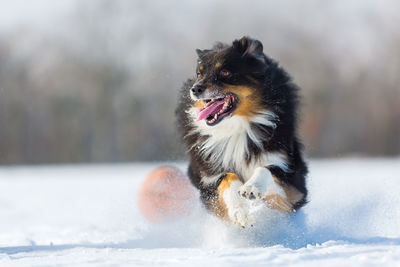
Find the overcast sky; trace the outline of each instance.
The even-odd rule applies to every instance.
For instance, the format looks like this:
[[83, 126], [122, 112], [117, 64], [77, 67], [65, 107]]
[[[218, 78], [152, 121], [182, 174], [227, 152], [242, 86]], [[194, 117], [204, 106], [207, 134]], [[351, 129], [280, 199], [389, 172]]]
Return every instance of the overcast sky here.
[[0, 0], [0, 30], [8, 30], [15, 27], [28, 25], [37, 26], [43, 26], [52, 18], [57, 17], [66, 13], [71, 9], [76, 2], [76, 0], [58, 0], [54, 1], [46, 0], [34, 0], [30, 1], [22, 0]]

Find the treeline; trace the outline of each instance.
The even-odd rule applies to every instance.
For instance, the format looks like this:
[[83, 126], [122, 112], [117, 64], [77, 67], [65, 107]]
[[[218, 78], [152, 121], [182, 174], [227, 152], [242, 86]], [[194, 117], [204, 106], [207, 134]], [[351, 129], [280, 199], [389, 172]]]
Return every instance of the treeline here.
[[[400, 4], [388, 1], [388, 6], [377, 9], [373, 6], [363, 9], [356, 5], [348, 7], [349, 11], [343, 12], [344, 1], [308, 6], [286, 2], [276, 3], [261, 2], [251, 5], [241, 2], [230, 3], [228, 9], [224, 0], [198, 6], [195, 2], [163, 1], [91, 1], [77, 4], [67, 16], [50, 22], [46, 27], [21, 27], [0, 34], [0, 164], [60, 163], [153, 160], [174, 160], [183, 158], [183, 149], [176, 135], [174, 112], [179, 87], [186, 78], [194, 74], [196, 56], [193, 49], [210, 47], [216, 40], [228, 42], [247, 34], [263, 40], [265, 52], [279, 61], [291, 73], [303, 94], [301, 130], [310, 156], [343, 156], [348, 154], [383, 155], [397, 155], [400, 151], [400, 34], [397, 28], [400, 22], [392, 11]], [[354, 1], [362, 6], [364, 1]], [[320, 12], [314, 13], [317, 5]]]

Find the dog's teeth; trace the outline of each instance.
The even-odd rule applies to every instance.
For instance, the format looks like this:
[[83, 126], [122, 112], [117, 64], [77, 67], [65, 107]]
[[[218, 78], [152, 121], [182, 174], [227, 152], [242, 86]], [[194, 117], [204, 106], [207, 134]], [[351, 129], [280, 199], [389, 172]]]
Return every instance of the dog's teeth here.
[[218, 116], [218, 114], [215, 114], [214, 119], [215, 120], [217, 120]]

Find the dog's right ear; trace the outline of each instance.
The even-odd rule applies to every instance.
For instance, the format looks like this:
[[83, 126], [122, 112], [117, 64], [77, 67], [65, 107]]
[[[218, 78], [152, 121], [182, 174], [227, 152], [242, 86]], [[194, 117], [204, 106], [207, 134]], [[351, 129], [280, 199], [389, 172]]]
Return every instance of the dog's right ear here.
[[255, 58], [265, 63], [264, 61], [263, 50], [263, 46], [261, 42], [255, 39], [246, 36], [244, 37], [243, 37], [239, 40], [235, 40], [232, 44], [234, 49], [236, 49], [242, 56], [246, 56], [247, 55], [251, 57]]
[[195, 50], [199, 58], [201, 58], [210, 51], [212, 50], [206, 50], [208, 49], [204, 50], [197, 49]]

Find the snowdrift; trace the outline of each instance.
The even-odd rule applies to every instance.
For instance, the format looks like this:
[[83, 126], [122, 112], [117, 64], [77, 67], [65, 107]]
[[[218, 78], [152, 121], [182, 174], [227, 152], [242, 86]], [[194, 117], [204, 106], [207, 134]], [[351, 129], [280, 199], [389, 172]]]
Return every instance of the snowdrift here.
[[[311, 162], [308, 183], [310, 194], [308, 206], [288, 217], [267, 209], [263, 210], [262, 219], [253, 228], [243, 229], [223, 222], [206, 212], [197, 200], [193, 204], [193, 211], [190, 215], [168, 224], [149, 224], [140, 214], [136, 205], [136, 197], [139, 184], [150, 170], [159, 164], [108, 165], [39, 167], [0, 167], [0, 265], [37, 266], [61, 264], [68, 265], [151, 265], [156, 264], [179, 265], [240, 265], [244, 263], [279, 265], [333, 265], [343, 264], [355, 266], [391, 264], [400, 265], [400, 159], [344, 159], [340, 160], [315, 160]], [[181, 163], [176, 165], [184, 169], [186, 164]]]

